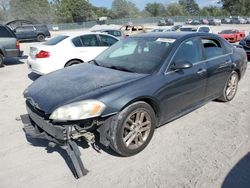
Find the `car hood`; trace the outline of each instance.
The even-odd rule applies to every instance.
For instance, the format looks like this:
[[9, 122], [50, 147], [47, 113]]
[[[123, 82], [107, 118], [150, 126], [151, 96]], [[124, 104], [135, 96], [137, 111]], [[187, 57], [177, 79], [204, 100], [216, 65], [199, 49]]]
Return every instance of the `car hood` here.
[[235, 36], [235, 34], [231, 33], [229, 34], [218, 34], [222, 37], [226, 37]]
[[53, 72], [39, 78], [28, 87], [24, 92], [24, 97], [33, 105], [48, 114], [52, 113], [54, 110], [60, 106], [70, 103], [86, 99], [94, 99], [95, 96], [99, 95], [103, 92], [108, 91], [104, 89], [107, 88], [112, 89], [115, 87], [119, 87], [122, 85], [133, 81], [146, 76], [146, 74], [131, 73], [98, 66], [86, 63], [84, 64], [77, 65], [70, 67], [68, 67], [58, 71]]

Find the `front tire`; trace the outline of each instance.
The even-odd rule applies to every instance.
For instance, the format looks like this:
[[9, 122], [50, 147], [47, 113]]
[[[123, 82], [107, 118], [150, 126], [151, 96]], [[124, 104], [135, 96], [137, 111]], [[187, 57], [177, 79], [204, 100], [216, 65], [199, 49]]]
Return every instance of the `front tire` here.
[[219, 100], [225, 102], [231, 101], [235, 96], [238, 88], [239, 76], [237, 72], [233, 71], [230, 75], [224, 87], [222, 94], [218, 99]]
[[117, 117], [115, 125], [112, 126], [111, 131], [111, 141], [110, 145], [113, 150], [119, 154], [123, 156], [131, 156], [136, 154], [143, 150], [147, 146], [151, 139], [153, 135], [156, 124], [156, 119], [155, 112], [149, 104], [140, 101], [132, 104], [127, 107], [120, 112]]
[[4, 62], [3, 64], [4, 59], [2, 54], [0, 54], [0, 68], [3, 67], [4, 67]]

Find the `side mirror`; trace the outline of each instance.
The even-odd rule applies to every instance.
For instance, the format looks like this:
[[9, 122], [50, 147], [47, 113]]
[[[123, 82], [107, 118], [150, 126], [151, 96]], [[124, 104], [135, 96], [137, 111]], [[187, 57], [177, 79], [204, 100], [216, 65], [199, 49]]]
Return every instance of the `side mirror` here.
[[171, 67], [172, 70], [179, 70], [191, 68], [193, 66], [190, 62], [183, 60], [184, 61], [180, 60], [182, 61], [177, 61], [172, 64]]

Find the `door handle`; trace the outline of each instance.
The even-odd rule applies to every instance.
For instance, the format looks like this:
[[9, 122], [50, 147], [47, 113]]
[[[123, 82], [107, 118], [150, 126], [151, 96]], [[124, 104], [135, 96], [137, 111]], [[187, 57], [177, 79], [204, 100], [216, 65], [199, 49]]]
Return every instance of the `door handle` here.
[[229, 59], [228, 59], [224, 62], [227, 64], [233, 62]]
[[197, 74], [201, 75], [205, 73], [206, 71], [206, 69], [199, 69], [197, 73]]

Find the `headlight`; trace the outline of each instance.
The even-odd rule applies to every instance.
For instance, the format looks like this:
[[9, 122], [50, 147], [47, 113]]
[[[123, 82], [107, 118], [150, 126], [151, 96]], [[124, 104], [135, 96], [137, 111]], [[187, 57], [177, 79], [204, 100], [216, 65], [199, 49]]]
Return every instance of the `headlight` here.
[[57, 120], [63, 120], [61, 121], [70, 120], [80, 120], [98, 116], [101, 115], [101, 114], [105, 108], [105, 104], [102, 103], [102, 102], [95, 100], [84, 100], [86, 101], [82, 101], [69, 104], [62, 106], [58, 108], [51, 114], [50, 119]]

